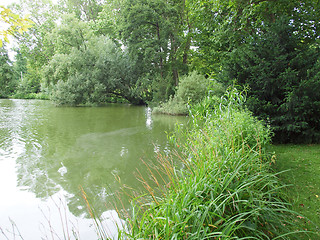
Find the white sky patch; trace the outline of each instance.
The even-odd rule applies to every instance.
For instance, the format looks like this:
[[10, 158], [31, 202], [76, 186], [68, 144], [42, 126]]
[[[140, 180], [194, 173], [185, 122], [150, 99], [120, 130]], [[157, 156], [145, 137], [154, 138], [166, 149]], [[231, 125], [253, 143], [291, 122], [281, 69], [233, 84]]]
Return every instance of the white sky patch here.
[[[17, 46], [16, 41], [12, 36], [8, 36], [10, 42], [8, 43], [6, 43], [7, 48], [9, 51], [9, 57], [12, 61], [14, 60], [15, 52], [14, 52], [11, 50], [12, 48]], [[0, 5], [7, 7], [15, 3], [19, 4], [20, 2], [20, 0], [0, 0]], [[7, 27], [4, 23], [0, 22], [0, 30], [2, 29], [6, 29]], [[58, 0], [51, 0], [53, 4], [57, 4]]]
[[[14, 3], [16, 3], [19, 1], [17, 0], [0, 0], [0, 5], [4, 6], [5, 7], [6, 7]], [[13, 37], [10, 36], [8, 37], [10, 42], [8, 43], [6, 43], [9, 50], [13, 45], [14, 40]], [[8, 25], [2, 22], [0, 22], [0, 30], [4, 30], [8, 28]], [[14, 53], [11, 51], [9, 51], [9, 57], [12, 61], [14, 58]], [[1, 39], [4, 41], [2, 37]]]
[[5, 7], [12, 4], [12, 3], [16, 3], [20, 1], [18, 0], [0, 0], [0, 5], [4, 5]]
[[[19, 0], [0, 0], [0, 5], [5, 6], [3, 7], [7, 7], [14, 3], [19, 3]], [[13, 47], [15, 41], [13, 37], [9, 36], [9, 41], [11, 42], [7, 43], [7, 48], [9, 49]], [[9, 57], [12, 61], [14, 58], [15, 53], [9, 50]], [[0, 22], [0, 29], [5, 29], [8, 27], [4, 25], [4, 23]]]

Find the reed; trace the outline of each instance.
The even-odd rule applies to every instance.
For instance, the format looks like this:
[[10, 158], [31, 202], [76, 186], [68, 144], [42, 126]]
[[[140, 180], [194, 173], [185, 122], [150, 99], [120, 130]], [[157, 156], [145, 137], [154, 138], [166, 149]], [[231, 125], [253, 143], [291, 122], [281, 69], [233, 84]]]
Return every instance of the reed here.
[[148, 165], [150, 179], [146, 179], [140, 174], [140, 180], [145, 188], [145, 192], [132, 198], [132, 211], [127, 222], [129, 230], [125, 234], [128, 239], [291, 239], [297, 237], [301, 231], [293, 224], [292, 218], [295, 214], [290, 209], [282, 190], [283, 186], [279, 181], [277, 174], [271, 171], [272, 157], [266, 153], [265, 148], [270, 143], [271, 130], [256, 118], [243, 107], [244, 96], [232, 88], [221, 99], [205, 100], [205, 107], [200, 104], [191, 110], [192, 125], [189, 130], [177, 130], [175, 134], [170, 136], [171, 141], [177, 146], [177, 150], [169, 155], [158, 153], [158, 165], [154, 166]]

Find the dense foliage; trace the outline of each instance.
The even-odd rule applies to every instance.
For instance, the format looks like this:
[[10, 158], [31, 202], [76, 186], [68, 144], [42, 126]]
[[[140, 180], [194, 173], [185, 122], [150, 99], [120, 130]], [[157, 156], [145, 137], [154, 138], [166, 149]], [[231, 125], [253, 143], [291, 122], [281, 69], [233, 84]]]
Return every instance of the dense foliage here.
[[270, 140], [270, 129], [266, 127], [251, 114], [243, 105], [244, 97], [235, 90], [230, 90], [218, 101], [213, 97], [209, 109], [206, 101], [198, 105], [192, 112], [193, 123], [189, 131], [182, 129], [170, 138], [180, 150], [175, 154], [160, 154], [158, 167], [149, 166], [149, 174], [153, 180], [152, 184], [141, 178], [146, 190], [145, 194], [133, 199], [134, 205], [133, 211], [129, 221], [130, 230], [128, 235], [130, 239], [274, 239], [288, 239], [292, 236], [299, 238], [298, 227], [292, 226], [290, 218], [291, 213], [281, 191], [282, 187], [276, 175], [270, 172], [270, 166], [274, 159], [266, 154], [266, 147]]
[[97, 37], [89, 42], [81, 45], [77, 48], [72, 48], [69, 54], [56, 54], [43, 70], [44, 76], [43, 82], [52, 96], [52, 99], [59, 104], [76, 105], [90, 103], [105, 103], [113, 97], [121, 97], [131, 103], [138, 104], [143, 102], [136, 83], [137, 79], [135, 75], [134, 68], [126, 53], [117, 48], [113, 42], [103, 37]]
[[[201, 75], [194, 71], [187, 75], [181, 77], [177, 88], [175, 96], [170, 98], [167, 102], [162, 103], [159, 107], [154, 108], [154, 113], [177, 114], [188, 114], [188, 104], [194, 104], [199, 103], [202, 99], [207, 93], [210, 82], [210, 80]], [[216, 85], [220, 85], [217, 82]]]
[[235, 82], [240, 86], [248, 86], [248, 105], [255, 115], [269, 122], [275, 133], [275, 140], [283, 142], [301, 141], [318, 142], [320, 138], [319, 120], [319, 64], [320, 2], [315, 0], [278, 0], [205, 1], [123, 0], [102, 1], [92, 0], [61, 0], [56, 4], [43, 0], [22, 0], [11, 7], [12, 11], [19, 14], [30, 13], [30, 18], [34, 23], [28, 32], [17, 31], [15, 35], [19, 41], [19, 45], [16, 49], [19, 53], [20, 63], [1, 66], [19, 66], [12, 78], [5, 80], [13, 89], [7, 93], [16, 97], [48, 96], [58, 104], [97, 104], [113, 101], [119, 101], [140, 104], [163, 105], [167, 112], [173, 114], [186, 112], [186, 104], [204, 97], [205, 91], [201, 91], [187, 100], [178, 96], [182, 92], [184, 77], [194, 71], [221, 83], [224, 88]]
[[320, 140], [320, 126], [319, 115], [320, 97], [319, 92], [320, 86], [319, 71], [320, 49], [317, 44], [310, 46], [299, 46], [300, 42], [297, 36], [293, 34], [293, 27], [286, 24], [287, 19], [283, 19], [274, 23], [269, 26], [270, 30], [250, 40], [250, 44], [242, 46], [232, 51], [228, 56], [224, 63], [224, 71], [221, 75], [222, 81], [227, 82], [231, 79], [237, 79], [238, 83], [242, 85], [247, 85], [250, 87], [248, 101], [249, 108], [258, 116], [269, 121], [274, 130], [276, 136], [275, 140], [283, 142], [288, 142], [292, 141], [301, 142], [316, 142]]
[[28, 17], [22, 17], [12, 12], [11, 9], [5, 7], [1, 5], [0, 6], [0, 21], [1, 25], [0, 32], [0, 49], [3, 45], [3, 41], [8, 43], [9, 41], [9, 36], [13, 35], [17, 32], [22, 33], [30, 28], [32, 23]]
[[1, 50], [0, 48], [0, 98], [9, 96], [13, 92], [15, 87], [15, 82], [11, 79], [13, 79], [13, 70], [10, 65], [10, 60], [7, 52], [6, 49], [2, 48]]
[[234, 80], [241, 86], [248, 86], [248, 106], [256, 115], [270, 123], [275, 133], [274, 141], [287, 142], [316, 142], [320, 141], [319, 128], [319, 96], [318, 91], [320, 84], [317, 67], [319, 63], [319, 35], [320, 31], [319, 18], [319, 1], [244, 1], [235, 1], [231, 3], [226, 1], [200, 1], [201, 4], [195, 4], [191, 1], [194, 11], [193, 18], [196, 23], [197, 29], [202, 33], [195, 36], [199, 45], [199, 50], [195, 57], [203, 62], [196, 67], [206, 73], [216, 72], [217, 79], [225, 84], [231, 84]]

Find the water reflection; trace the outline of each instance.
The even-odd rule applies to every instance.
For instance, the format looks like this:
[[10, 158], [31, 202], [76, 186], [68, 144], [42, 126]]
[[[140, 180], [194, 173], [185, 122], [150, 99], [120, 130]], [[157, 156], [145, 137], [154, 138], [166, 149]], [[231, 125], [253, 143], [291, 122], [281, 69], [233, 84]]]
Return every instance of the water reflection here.
[[147, 107], [145, 111], [146, 113], [145, 112], [146, 117], [146, 127], [151, 130], [152, 128], [152, 109], [148, 107], [148, 109]]
[[[96, 210], [101, 214], [107, 210], [106, 203], [114, 200], [113, 193], [119, 189], [119, 184], [113, 176], [118, 175], [123, 183], [135, 187], [141, 186], [132, 173], [138, 167], [142, 173], [145, 166], [139, 158], [151, 159], [156, 151], [170, 149], [164, 132], [173, 130], [175, 122], [186, 120], [182, 118], [152, 116], [150, 108], [113, 105], [108, 107], [94, 108], [56, 108], [46, 101], [0, 100], [0, 156], [1, 172], [8, 173], [2, 176], [1, 180], [8, 179], [17, 186], [9, 185], [17, 192], [26, 190], [34, 195], [34, 198], [44, 201], [49, 201], [54, 195], [63, 193], [68, 208], [73, 215], [81, 217], [87, 216], [86, 205], [80, 194], [79, 185], [85, 190]], [[5, 209], [4, 199], [1, 199], [0, 210]], [[16, 202], [16, 206], [23, 206], [23, 200]], [[15, 195], [4, 197], [9, 201]]]

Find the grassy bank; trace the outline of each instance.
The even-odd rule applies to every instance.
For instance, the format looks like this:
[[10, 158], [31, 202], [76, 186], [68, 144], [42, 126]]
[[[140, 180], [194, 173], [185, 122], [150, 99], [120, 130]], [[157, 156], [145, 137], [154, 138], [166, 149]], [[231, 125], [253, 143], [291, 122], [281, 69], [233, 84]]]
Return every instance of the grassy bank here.
[[275, 145], [270, 149], [275, 152], [277, 156], [275, 167], [276, 171], [287, 171], [280, 175], [281, 180], [286, 184], [290, 185], [287, 189], [287, 193], [289, 197], [289, 201], [293, 203], [293, 209], [302, 215], [294, 219], [306, 229], [310, 229], [317, 232], [319, 234], [318, 238], [312, 238], [315, 239], [320, 239], [320, 178], [320, 145]]
[[145, 187], [145, 192], [137, 194], [132, 200], [133, 206], [133, 211], [124, 217], [128, 218], [129, 239], [301, 239], [301, 229], [295, 221], [297, 215], [291, 211], [277, 174], [273, 173], [271, 167], [274, 161], [274, 156], [267, 153], [265, 148], [269, 145], [270, 137], [270, 131], [249, 112], [242, 107], [244, 99], [242, 95], [234, 90], [228, 92], [219, 102], [208, 99], [195, 107], [191, 115], [192, 123], [189, 130], [178, 130], [171, 140], [177, 147], [177, 151], [171, 155], [162, 154], [158, 155], [158, 165], [149, 167], [150, 182], [142, 177], [140, 179]]

